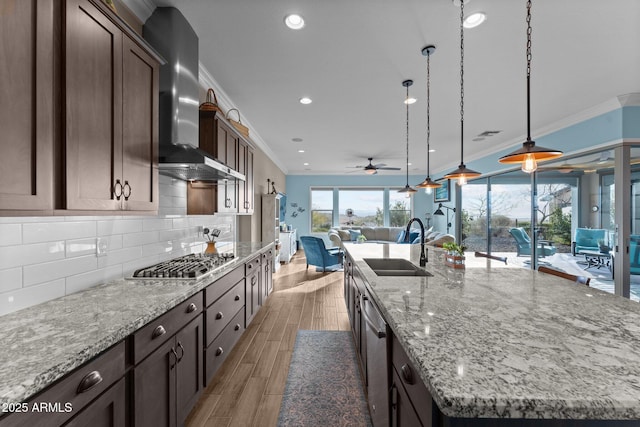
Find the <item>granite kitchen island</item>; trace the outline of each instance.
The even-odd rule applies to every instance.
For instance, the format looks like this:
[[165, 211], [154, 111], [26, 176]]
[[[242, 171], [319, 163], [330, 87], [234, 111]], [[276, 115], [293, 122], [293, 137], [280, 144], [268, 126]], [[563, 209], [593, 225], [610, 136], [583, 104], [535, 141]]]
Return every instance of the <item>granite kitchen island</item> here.
[[419, 245], [377, 244], [345, 244], [348, 259], [365, 283], [372, 298], [427, 388], [444, 419], [453, 420], [450, 425], [640, 425], [640, 305], [635, 302], [553, 276], [482, 258], [467, 257], [465, 270], [457, 270], [444, 266], [440, 249], [429, 251], [429, 262], [425, 268], [433, 277], [400, 277], [378, 276], [363, 259], [372, 258], [404, 258], [418, 264]]

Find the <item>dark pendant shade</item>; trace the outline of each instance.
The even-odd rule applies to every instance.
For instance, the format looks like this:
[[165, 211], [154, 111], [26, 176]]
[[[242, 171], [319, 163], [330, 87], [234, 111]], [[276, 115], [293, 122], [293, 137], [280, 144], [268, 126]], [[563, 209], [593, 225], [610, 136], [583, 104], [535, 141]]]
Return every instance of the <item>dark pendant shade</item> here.
[[443, 185], [434, 181], [428, 176], [427, 176], [425, 180], [422, 182], [416, 185], [416, 188], [434, 189], [439, 188]]
[[521, 148], [500, 158], [498, 162], [506, 164], [516, 164], [523, 163], [526, 159], [527, 155], [533, 155], [533, 156], [537, 162], [550, 160], [558, 158], [562, 156], [563, 152], [558, 150], [537, 146], [536, 146], [534, 141], [528, 141], [523, 143]]

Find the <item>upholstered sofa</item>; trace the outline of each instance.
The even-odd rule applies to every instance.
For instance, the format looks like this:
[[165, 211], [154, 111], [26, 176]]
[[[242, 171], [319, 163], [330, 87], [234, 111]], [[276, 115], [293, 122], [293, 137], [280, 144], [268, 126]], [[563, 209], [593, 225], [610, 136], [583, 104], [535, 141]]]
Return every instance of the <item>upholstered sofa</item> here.
[[[331, 228], [328, 232], [329, 238], [334, 246], [342, 247], [342, 243], [346, 241], [356, 241], [359, 235], [365, 236], [367, 243], [405, 243], [405, 227], [391, 227], [342, 226]], [[455, 237], [449, 234], [429, 230], [425, 232], [425, 244], [432, 246], [441, 246], [446, 242], [455, 242]], [[409, 239], [409, 243], [420, 243], [420, 232], [412, 228]]]
[[584, 250], [595, 251], [599, 251], [599, 240], [605, 241], [606, 231], [605, 229], [576, 228], [575, 237], [572, 243], [572, 253], [574, 256]]

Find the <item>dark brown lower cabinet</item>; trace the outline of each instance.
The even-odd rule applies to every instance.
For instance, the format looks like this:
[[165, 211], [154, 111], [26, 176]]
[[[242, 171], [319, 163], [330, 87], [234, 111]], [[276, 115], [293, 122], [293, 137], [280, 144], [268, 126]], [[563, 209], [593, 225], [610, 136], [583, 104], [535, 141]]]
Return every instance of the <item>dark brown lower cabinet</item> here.
[[256, 315], [262, 303], [261, 290], [261, 258], [258, 257], [245, 264], [245, 304], [246, 302], [245, 311], [246, 309], [245, 326], [247, 327]]
[[183, 424], [186, 417], [202, 391], [203, 345], [203, 320], [201, 314], [166, 342], [135, 367], [134, 372], [134, 417], [135, 427], [171, 427]]
[[107, 391], [85, 408], [74, 418], [64, 425], [66, 427], [83, 427], [87, 426], [94, 427], [120, 427], [126, 425], [126, 382], [123, 377]]
[[390, 425], [394, 427], [419, 427], [423, 426], [414, 409], [405, 390], [402, 385], [397, 373], [393, 370], [393, 382], [391, 388], [391, 421]]

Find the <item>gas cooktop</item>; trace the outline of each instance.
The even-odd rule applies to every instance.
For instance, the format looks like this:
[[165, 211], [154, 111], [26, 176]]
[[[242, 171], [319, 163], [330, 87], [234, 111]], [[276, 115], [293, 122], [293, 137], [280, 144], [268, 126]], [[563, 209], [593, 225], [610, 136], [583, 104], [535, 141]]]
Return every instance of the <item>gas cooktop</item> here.
[[221, 267], [234, 259], [234, 253], [227, 253], [205, 254], [190, 254], [136, 270], [133, 274], [133, 279], [157, 279], [161, 278], [172, 279], [196, 279]]

